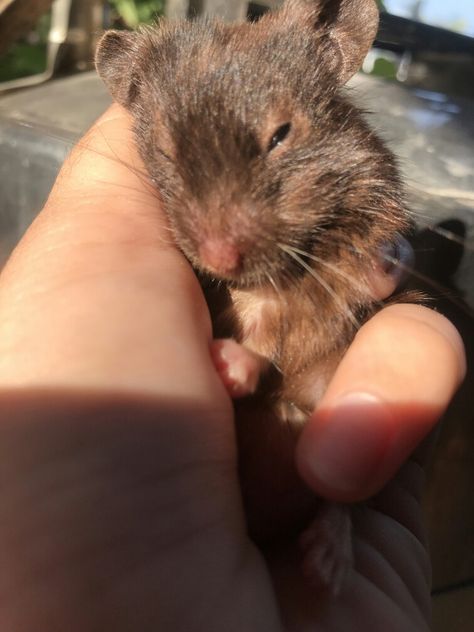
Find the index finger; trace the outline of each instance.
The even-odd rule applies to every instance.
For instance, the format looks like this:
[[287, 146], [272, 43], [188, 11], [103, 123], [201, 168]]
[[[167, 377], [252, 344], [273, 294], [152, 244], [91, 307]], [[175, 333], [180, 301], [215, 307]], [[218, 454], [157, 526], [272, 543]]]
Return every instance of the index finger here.
[[60, 386], [145, 392], [151, 395], [171, 394], [216, 402], [219, 384], [209, 356], [208, 345], [211, 335], [211, 326], [203, 295], [191, 268], [174, 245], [158, 196], [147, 176], [134, 142], [131, 117], [120, 106], [111, 106], [72, 151], [61, 170], [47, 203], [25, 235], [2, 272], [0, 284], [0, 381], [3, 386]]
[[445, 410], [464, 377], [466, 368], [463, 344], [457, 331], [449, 321], [437, 313], [422, 306], [401, 304], [387, 307], [362, 327], [339, 367], [315, 413], [305, 427], [297, 449], [297, 462], [300, 473], [313, 490], [326, 497], [343, 502], [353, 502], [367, 498], [377, 492], [389, 481], [419, 443], [429, 432]]

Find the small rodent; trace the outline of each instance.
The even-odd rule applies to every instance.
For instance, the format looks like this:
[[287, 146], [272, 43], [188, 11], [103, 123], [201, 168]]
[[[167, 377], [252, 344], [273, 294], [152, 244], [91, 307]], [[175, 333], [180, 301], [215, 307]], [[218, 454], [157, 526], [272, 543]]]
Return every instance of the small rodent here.
[[[96, 58], [97, 69], [115, 99], [133, 114], [138, 148], [162, 200], [177, 244], [203, 278], [217, 337], [231, 337], [265, 361], [272, 368], [265, 372], [255, 395], [236, 404], [244, 494], [249, 510], [250, 529], [256, 539], [266, 537], [276, 524], [275, 537], [292, 524], [304, 527], [316, 510], [314, 498], [296, 476], [292, 451], [302, 422], [315, 407], [327, 383], [358, 327], [378, 308], [368, 281], [382, 247], [409, 227], [395, 158], [340, 89], [361, 65], [377, 31], [379, 13], [374, 0], [288, 0], [280, 9], [266, 14], [256, 23], [225, 24], [217, 20], [163, 21], [134, 33], [110, 31], [101, 39]], [[307, 545], [331, 552], [329, 566], [322, 553], [310, 556], [311, 572], [337, 591], [350, 556], [347, 545], [323, 541], [337, 536], [321, 532], [317, 518], [305, 537]], [[325, 516], [337, 514], [338, 538], [349, 538], [343, 512], [329, 506]], [[268, 495], [267, 478], [276, 491]], [[216, 290], [211, 278], [223, 280]]]

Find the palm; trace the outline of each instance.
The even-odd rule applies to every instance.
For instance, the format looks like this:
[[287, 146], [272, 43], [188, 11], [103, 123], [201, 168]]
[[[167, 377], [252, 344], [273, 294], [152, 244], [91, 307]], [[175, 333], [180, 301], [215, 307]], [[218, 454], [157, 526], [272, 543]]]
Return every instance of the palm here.
[[273, 553], [269, 560], [276, 592], [284, 620], [285, 629], [292, 632], [367, 629], [401, 632], [429, 630], [430, 604], [430, 562], [424, 539], [419, 500], [419, 494], [423, 473], [421, 467], [414, 461], [409, 461], [395, 478], [371, 503], [358, 506], [353, 509], [353, 540], [355, 559], [354, 567], [346, 579], [340, 595], [336, 597], [316, 592], [300, 574], [300, 551], [294, 546]]

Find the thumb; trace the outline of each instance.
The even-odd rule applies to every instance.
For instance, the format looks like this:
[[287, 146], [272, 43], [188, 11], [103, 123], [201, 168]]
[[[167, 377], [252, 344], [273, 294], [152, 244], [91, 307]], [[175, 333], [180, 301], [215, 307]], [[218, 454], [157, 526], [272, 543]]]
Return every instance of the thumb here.
[[341, 363], [316, 411], [305, 427], [297, 447], [297, 465], [301, 475], [314, 491], [325, 497], [342, 502], [354, 502], [371, 496], [382, 488], [393, 476], [410, 454], [433, 427], [448, 405], [465, 374], [465, 356], [460, 336], [451, 323], [439, 314], [421, 306], [400, 304], [387, 307], [362, 327]]

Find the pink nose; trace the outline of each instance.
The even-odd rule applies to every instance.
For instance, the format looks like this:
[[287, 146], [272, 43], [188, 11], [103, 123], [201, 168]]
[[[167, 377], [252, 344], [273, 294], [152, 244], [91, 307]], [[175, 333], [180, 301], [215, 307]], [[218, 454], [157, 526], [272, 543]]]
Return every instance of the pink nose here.
[[241, 264], [241, 255], [238, 248], [235, 244], [224, 239], [214, 238], [208, 238], [202, 244], [199, 250], [199, 254], [202, 265], [210, 271], [214, 273], [223, 275], [236, 272]]

